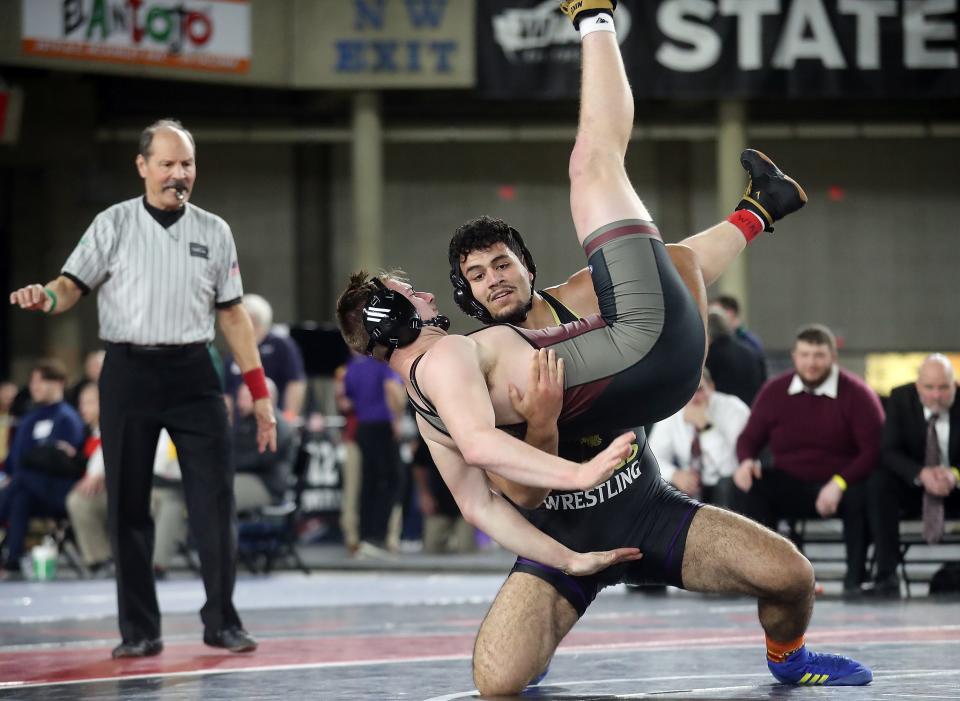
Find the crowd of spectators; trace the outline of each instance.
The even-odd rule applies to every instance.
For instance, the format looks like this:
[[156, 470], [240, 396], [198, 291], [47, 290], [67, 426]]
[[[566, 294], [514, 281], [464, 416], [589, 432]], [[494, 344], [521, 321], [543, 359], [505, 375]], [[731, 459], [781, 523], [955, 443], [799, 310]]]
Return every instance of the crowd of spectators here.
[[[791, 368], [766, 381], [767, 363], [760, 340], [743, 326], [735, 298], [721, 297], [711, 305], [708, 321], [709, 350], [701, 386], [684, 410], [652, 427], [649, 444], [659, 461], [663, 477], [677, 488], [704, 501], [731, 508], [774, 529], [795, 520], [841, 518], [846, 568], [843, 583], [844, 595], [899, 596], [900, 519], [923, 516], [925, 541], [935, 543], [943, 536], [945, 518], [959, 518], [960, 409], [955, 401], [956, 389], [953, 366], [943, 354], [932, 354], [921, 364], [916, 381], [893, 389], [885, 412], [880, 398], [860, 377], [840, 367], [836, 337], [829, 328], [816, 323], [798, 330], [791, 351]], [[875, 567], [868, 572], [868, 548], [875, 543]]]
[[[662, 478], [694, 498], [740, 512], [774, 529], [791, 519], [842, 519], [846, 566], [843, 588], [846, 595], [899, 596], [899, 518], [924, 518], [924, 539], [933, 543], [943, 536], [945, 518], [959, 518], [960, 417], [953, 366], [945, 356], [933, 353], [920, 366], [916, 381], [895, 388], [886, 403], [856, 375], [840, 367], [837, 342], [829, 328], [816, 324], [801, 328], [794, 339], [790, 368], [767, 380], [769, 363], [760, 339], [743, 325], [737, 300], [725, 295], [712, 302], [708, 319], [709, 351], [699, 388], [684, 409], [649, 428], [649, 446], [659, 462]], [[112, 574], [102, 451], [100, 447], [98, 379], [104, 355], [96, 350], [86, 356], [81, 379], [68, 387], [66, 371], [57, 360], [35, 362], [25, 389], [0, 381], [0, 527], [5, 531], [1, 564], [4, 577], [18, 576], [32, 518], [68, 519], [88, 572]], [[355, 355], [333, 376], [335, 403], [345, 422], [340, 433], [340, 532], [349, 556], [394, 558], [399, 549], [404, 509], [417, 517], [416, 536], [426, 553], [470, 553], [482, 538], [463, 518], [407, 414], [405, 391], [399, 378], [383, 363]], [[223, 364], [225, 396], [232, 424], [235, 502], [240, 514], [290, 500], [309, 394], [301, 351], [281, 327], [273, 327], [270, 303], [255, 294], [243, 299], [251, 316], [278, 417], [278, 450], [260, 454], [252, 399], [229, 356]], [[162, 578], [190, 542], [176, 447], [164, 431], [157, 446], [151, 512], [155, 525], [154, 570]], [[868, 546], [875, 546], [875, 568], [868, 572]]]

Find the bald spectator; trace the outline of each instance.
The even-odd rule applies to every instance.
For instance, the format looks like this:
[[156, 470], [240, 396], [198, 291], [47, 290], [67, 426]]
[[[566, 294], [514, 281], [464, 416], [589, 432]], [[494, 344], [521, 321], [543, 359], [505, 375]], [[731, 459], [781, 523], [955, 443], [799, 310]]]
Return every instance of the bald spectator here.
[[916, 382], [896, 387], [891, 391], [884, 426], [880, 468], [871, 477], [869, 485], [869, 511], [876, 552], [876, 573], [874, 582], [864, 590], [869, 595], [899, 597], [900, 584], [897, 568], [900, 562], [899, 519], [904, 516], [912, 518], [924, 517], [926, 539], [935, 543], [943, 533], [944, 516], [960, 517], [960, 493], [957, 488], [960, 462], [960, 403], [956, 402], [957, 386], [952, 365], [944, 355], [934, 353], [921, 364]]
[[717, 391], [736, 396], [749, 406], [766, 379], [766, 368], [764, 359], [753, 347], [734, 336], [723, 312], [714, 310], [708, 312], [707, 329], [709, 345], [705, 366], [711, 373]]
[[[866, 481], [878, 464], [884, 417], [879, 398], [861, 379], [838, 366], [835, 336], [826, 326], [812, 324], [798, 331], [792, 353], [794, 369], [779, 375], [765, 385], [754, 402], [749, 420], [736, 445], [740, 465], [733, 478], [738, 488], [745, 493], [745, 511], [748, 516], [774, 529], [780, 519], [830, 518], [838, 514], [843, 520], [847, 570], [844, 580], [844, 594], [858, 594], [864, 580], [868, 539], [866, 504]], [[774, 469], [762, 469], [757, 458], [762, 448], [768, 444], [773, 456]]]
[[[278, 328], [273, 327], [273, 309], [265, 298], [256, 294], [244, 294], [242, 303], [252, 321], [255, 336], [265, 374], [276, 385], [278, 393], [277, 404], [286, 419], [294, 423], [302, 413], [306, 395], [307, 385], [303, 359], [300, 349], [292, 339]], [[237, 391], [243, 381], [239, 366], [228, 356], [225, 364], [227, 368], [226, 387], [227, 394], [231, 399], [235, 399]]]

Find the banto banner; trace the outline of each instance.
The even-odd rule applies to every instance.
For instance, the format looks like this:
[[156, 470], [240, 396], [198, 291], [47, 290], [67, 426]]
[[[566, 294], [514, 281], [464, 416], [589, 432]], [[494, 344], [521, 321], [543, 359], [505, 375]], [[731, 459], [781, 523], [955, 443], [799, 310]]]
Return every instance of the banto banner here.
[[250, 3], [246, 0], [21, 0], [22, 14], [21, 49], [25, 55], [76, 59], [233, 73], [247, 73], [250, 63]]
[[[626, 71], [636, 97], [662, 98], [788, 97], [793, 98], [924, 98], [960, 96], [958, 25], [958, 0], [620, 0], [614, 17]], [[554, 0], [477, 0], [478, 88], [484, 96], [496, 98], [570, 98], [579, 95], [580, 38]]]

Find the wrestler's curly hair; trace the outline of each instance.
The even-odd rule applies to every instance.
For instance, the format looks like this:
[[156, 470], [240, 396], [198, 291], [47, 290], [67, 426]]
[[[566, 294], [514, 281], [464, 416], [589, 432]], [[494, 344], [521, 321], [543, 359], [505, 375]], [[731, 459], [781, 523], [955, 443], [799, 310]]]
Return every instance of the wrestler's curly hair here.
[[469, 221], [457, 228], [450, 242], [448, 252], [448, 258], [452, 271], [459, 272], [461, 264], [471, 252], [486, 249], [497, 243], [503, 243], [511, 250], [526, 267], [530, 268], [532, 262], [513, 233], [510, 226], [501, 219], [485, 215]]

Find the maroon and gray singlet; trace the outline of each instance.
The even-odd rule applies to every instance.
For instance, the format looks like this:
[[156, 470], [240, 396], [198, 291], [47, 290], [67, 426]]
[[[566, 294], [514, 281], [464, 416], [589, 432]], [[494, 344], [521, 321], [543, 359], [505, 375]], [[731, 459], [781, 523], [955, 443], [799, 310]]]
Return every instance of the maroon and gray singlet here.
[[[565, 393], [559, 424], [562, 457], [582, 462], [601, 450], [618, 434], [638, 426], [634, 452], [609, 480], [587, 491], [552, 492], [538, 509], [519, 511], [536, 527], [573, 550], [582, 552], [637, 546], [644, 554], [642, 560], [612, 567], [590, 577], [574, 577], [521, 557], [512, 571], [527, 572], [550, 582], [582, 615], [602, 587], [617, 583], [663, 583], [682, 587], [681, 568], [687, 530], [699, 504], [663, 481], [641, 426], [659, 421], [681, 410], [699, 386], [705, 344], [703, 322], [695, 302], [673, 264], [654, 224], [639, 220], [623, 220], [601, 228], [583, 242], [601, 314], [578, 320], [547, 294], [549, 304], [571, 321], [550, 329], [528, 330], [511, 326], [535, 348], [552, 348], [565, 364]], [[412, 402], [416, 411], [437, 429], [446, 432], [430, 401], [417, 388], [414, 364], [410, 376], [419, 400]]]

